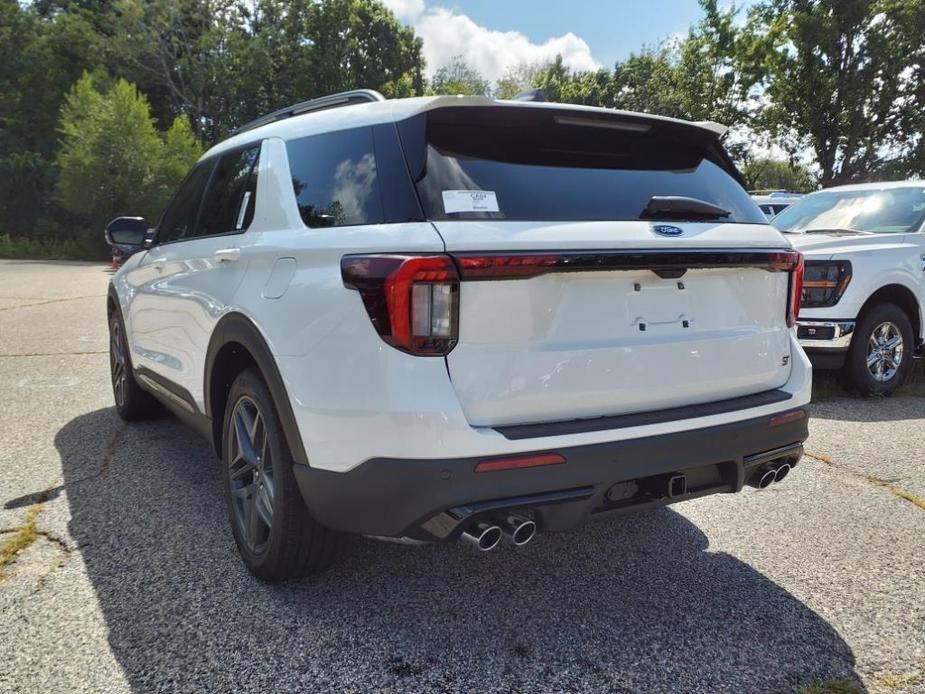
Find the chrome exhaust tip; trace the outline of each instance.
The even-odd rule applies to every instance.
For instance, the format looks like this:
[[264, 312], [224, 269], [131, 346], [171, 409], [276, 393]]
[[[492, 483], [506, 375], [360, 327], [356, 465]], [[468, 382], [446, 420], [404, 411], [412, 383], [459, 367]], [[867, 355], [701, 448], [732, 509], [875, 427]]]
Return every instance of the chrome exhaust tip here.
[[791, 464], [785, 463], [776, 468], [774, 472], [774, 482], [780, 482], [785, 479], [791, 470]]
[[522, 546], [527, 544], [534, 538], [536, 531], [536, 523], [529, 519], [511, 514], [505, 516], [501, 522], [501, 526], [505, 535], [516, 546]]
[[769, 469], [762, 474], [757, 483], [757, 489], [764, 489], [771, 485], [775, 481], [776, 477], [776, 473], [774, 469]]
[[490, 525], [486, 523], [477, 523], [462, 532], [461, 538], [473, 545], [480, 551], [489, 551], [495, 548], [499, 543], [503, 534], [501, 528], [495, 525]]

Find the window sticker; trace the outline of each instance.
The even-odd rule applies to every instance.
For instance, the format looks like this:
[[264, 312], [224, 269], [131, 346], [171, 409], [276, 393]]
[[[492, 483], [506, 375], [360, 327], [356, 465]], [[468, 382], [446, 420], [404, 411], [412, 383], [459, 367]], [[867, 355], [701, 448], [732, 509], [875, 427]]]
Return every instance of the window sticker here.
[[473, 190], [450, 190], [442, 192], [445, 213], [478, 212], [500, 212], [495, 191]]
[[242, 228], [249, 201], [251, 196], [251, 191], [245, 191], [240, 208], [236, 224], [236, 230], [240, 230]]

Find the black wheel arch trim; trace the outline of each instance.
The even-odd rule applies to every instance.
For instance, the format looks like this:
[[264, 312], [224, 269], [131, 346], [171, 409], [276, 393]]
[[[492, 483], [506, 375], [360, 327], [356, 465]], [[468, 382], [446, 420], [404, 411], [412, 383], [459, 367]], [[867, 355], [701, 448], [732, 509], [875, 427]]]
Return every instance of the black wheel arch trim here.
[[223, 347], [233, 343], [239, 344], [250, 354], [261, 373], [271, 394], [288, 447], [294, 462], [308, 466], [308, 460], [285, 385], [275, 360], [264, 338], [253, 322], [241, 313], [233, 312], [221, 318], [215, 328], [206, 354], [204, 380], [205, 415], [212, 420], [213, 444], [217, 456], [221, 457], [221, 440], [224, 412], [213, 412], [212, 397], [212, 378], [216, 360]]

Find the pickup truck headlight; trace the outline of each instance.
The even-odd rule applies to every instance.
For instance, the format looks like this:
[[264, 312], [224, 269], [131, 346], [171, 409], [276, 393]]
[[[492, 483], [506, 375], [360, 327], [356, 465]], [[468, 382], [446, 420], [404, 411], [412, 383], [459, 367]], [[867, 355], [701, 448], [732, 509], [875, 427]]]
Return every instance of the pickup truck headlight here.
[[804, 308], [817, 308], [834, 306], [844, 293], [852, 277], [852, 267], [850, 261], [813, 261], [809, 260], [805, 262], [804, 278], [800, 305]]

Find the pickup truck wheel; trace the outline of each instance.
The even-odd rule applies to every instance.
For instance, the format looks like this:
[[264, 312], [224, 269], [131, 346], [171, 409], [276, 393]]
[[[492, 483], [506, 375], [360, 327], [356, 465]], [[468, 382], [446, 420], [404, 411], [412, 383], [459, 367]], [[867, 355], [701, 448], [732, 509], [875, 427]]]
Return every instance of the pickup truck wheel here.
[[140, 387], [135, 379], [126, 340], [124, 327], [121, 317], [117, 311], [113, 311], [109, 321], [110, 342], [109, 351], [111, 380], [115, 405], [118, 415], [125, 421], [136, 421], [148, 418], [159, 411], [159, 405], [154, 398]]
[[223, 449], [225, 498], [234, 537], [245, 566], [259, 579], [272, 582], [301, 577], [326, 567], [337, 554], [339, 535], [325, 528], [312, 518], [302, 499], [292, 470], [293, 462], [269, 391], [260, 375], [249, 368], [238, 375], [230, 389], [224, 418]]
[[914, 343], [911, 322], [903, 310], [895, 304], [885, 303], [876, 305], [866, 312], [857, 325], [849, 352], [846, 367], [851, 383], [860, 394], [865, 397], [890, 395], [902, 382], [911, 364], [912, 350]]

